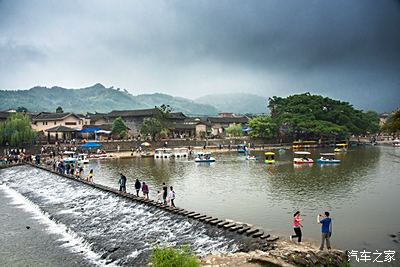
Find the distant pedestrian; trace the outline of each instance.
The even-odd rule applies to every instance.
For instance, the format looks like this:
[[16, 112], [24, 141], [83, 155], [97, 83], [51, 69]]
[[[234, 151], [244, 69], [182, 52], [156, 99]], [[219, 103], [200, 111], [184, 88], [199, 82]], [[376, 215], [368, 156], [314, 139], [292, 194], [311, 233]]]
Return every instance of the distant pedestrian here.
[[158, 203], [162, 203], [162, 194], [160, 190], [158, 190], [157, 193], [157, 198], [156, 202]]
[[117, 145], [117, 152], [120, 152], [120, 147], [121, 146]]
[[[330, 238], [332, 233], [332, 219], [328, 216], [330, 216], [330, 213], [329, 212], [325, 212], [324, 215], [319, 214], [317, 217], [317, 223], [322, 224], [321, 230], [322, 234], [322, 239], [321, 243], [320, 250], [323, 250], [324, 248], [324, 243], [326, 239], [326, 245], [328, 250], [332, 249], [331, 248], [330, 242]], [[322, 220], [321, 218], [322, 216]]]
[[139, 180], [140, 179], [136, 179], [135, 186], [135, 188], [136, 192], [138, 198], [139, 196], [139, 192], [141, 188], [141, 184]]
[[94, 172], [93, 174], [93, 169], [91, 169], [87, 177], [87, 181], [91, 183], [93, 183], [93, 178]]
[[163, 189], [162, 187], [163, 191], [163, 204], [166, 205], [167, 205], [167, 204], [168, 188], [164, 182], [163, 185]]
[[120, 188], [119, 191], [126, 192], [126, 180], [127, 180], [126, 176], [124, 176], [121, 172], [120, 174], [119, 184]]
[[149, 188], [147, 184], [143, 181], [142, 184], [142, 188], [143, 196], [145, 199], [149, 199], [149, 194], [148, 196], [149, 192]]
[[300, 219], [300, 211], [297, 211], [293, 216], [293, 227], [295, 234], [290, 236], [290, 240], [297, 237], [298, 239], [298, 243], [301, 243], [302, 233], [301, 228], [299, 227], [303, 227], [301, 223], [300, 222], [304, 219]]
[[170, 190], [169, 197], [171, 207], [175, 207], [174, 201], [175, 199], [175, 191], [174, 191], [172, 186], [170, 186]]

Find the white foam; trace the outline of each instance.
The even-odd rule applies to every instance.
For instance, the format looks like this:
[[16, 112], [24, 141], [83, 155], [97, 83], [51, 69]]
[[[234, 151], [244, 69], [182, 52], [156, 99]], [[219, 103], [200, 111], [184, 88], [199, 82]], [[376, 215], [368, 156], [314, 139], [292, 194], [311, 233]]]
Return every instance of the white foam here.
[[[65, 225], [55, 222], [50, 219], [47, 214], [43, 213], [38, 206], [22, 195], [13, 189], [4, 184], [0, 184], [0, 188], [5, 194], [7, 196], [12, 199], [11, 203], [17, 205], [16, 207], [20, 208], [29, 213], [40, 223], [46, 226], [46, 229], [50, 232], [48, 233], [57, 234], [61, 236], [59, 241], [68, 241], [61, 247], [67, 247], [73, 252], [78, 253], [83, 251], [82, 255], [93, 264], [100, 266], [105, 266], [105, 260], [101, 260], [100, 255], [91, 250], [91, 245], [82, 238], [72, 231], [68, 229]], [[114, 266], [116, 265], [110, 264], [107, 266]]]

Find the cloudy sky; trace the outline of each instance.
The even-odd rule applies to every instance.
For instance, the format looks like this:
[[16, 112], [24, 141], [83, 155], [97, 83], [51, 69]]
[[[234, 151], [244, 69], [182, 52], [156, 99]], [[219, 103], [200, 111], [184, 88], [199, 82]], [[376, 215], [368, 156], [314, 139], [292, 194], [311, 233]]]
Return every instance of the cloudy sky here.
[[76, 88], [86, 87], [98, 82], [108, 86], [125, 88], [133, 94], [159, 92], [192, 98], [212, 93], [245, 92], [268, 96], [277, 95], [281, 96], [308, 91], [352, 102], [357, 108], [387, 110], [400, 106], [400, 0], [394, 0], [307, 0], [213, 1], [193, 0], [92, 1], [0, 0], [0, 89], [26, 89], [37, 85]]

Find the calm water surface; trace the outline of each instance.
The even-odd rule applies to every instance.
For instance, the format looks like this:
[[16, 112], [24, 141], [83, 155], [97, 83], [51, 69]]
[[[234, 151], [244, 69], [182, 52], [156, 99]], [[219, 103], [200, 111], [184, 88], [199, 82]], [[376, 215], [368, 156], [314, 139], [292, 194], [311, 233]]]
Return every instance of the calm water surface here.
[[[148, 158], [100, 160], [92, 161], [86, 169], [93, 168], [95, 173], [95, 182], [116, 187], [120, 171], [128, 177], [128, 191], [134, 191], [133, 185], [135, 177], [145, 181], [150, 185], [150, 197], [155, 198], [156, 191], [161, 189], [163, 182], [174, 186], [177, 195], [176, 206], [209, 214], [221, 218], [228, 218], [257, 225], [278, 234], [287, 235], [292, 234], [292, 213], [297, 210], [301, 210], [304, 220], [303, 233], [306, 239], [320, 240], [320, 227], [316, 222], [316, 214], [329, 210], [334, 220], [332, 241], [334, 246], [344, 249], [392, 249], [399, 250], [399, 243], [393, 240], [388, 234], [400, 235], [400, 214], [398, 206], [400, 202], [400, 149], [391, 147], [365, 147], [351, 150], [336, 156], [343, 161], [338, 165], [329, 165], [293, 166], [292, 161], [292, 151], [277, 155], [277, 164], [272, 166], [259, 162], [249, 162], [235, 152], [227, 154], [214, 154], [218, 162], [211, 164], [197, 164], [189, 160], [156, 160]], [[322, 150], [312, 150], [312, 157], [316, 158]], [[256, 154], [262, 157], [262, 152]]]

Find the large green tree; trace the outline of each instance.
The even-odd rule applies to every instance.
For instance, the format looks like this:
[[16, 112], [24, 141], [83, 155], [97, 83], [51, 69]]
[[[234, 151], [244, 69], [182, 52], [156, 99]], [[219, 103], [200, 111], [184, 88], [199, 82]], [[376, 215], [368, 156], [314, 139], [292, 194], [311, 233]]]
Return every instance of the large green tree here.
[[113, 121], [112, 128], [111, 130], [114, 135], [118, 135], [121, 139], [122, 138], [126, 137], [128, 128], [124, 121], [120, 116]]
[[164, 129], [160, 121], [156, 118], [145, 118], [142, 125], [140, 130], [141, 134], [146, 135], [144, 136], [150, 135], [152, 139], [152, 141], [156, 140], [156, 138], [163, 130]]
[[242, 128], [243, 127], [239, 124], [233, 123], [234, 124], [230, 124], [225, 130], [225, 132], [229, 135], [233, 137], [239, 137], [243, 135]]
[[250, 119], [248, 124], [250, 129], [249, 134], [251, 137], [256, 138], [271, 138], [275, 135], [277, 126], [272, 120], [273, 119], [269, 116], [260, 116]]
[[278, 135], [288, 135], [296, 138], [319, 138], [323, 136], [336, 136], [345, 137], [351, 134], [363, 134], [375, 132], [379, 130], [377, 127], [379, 119], [376, 113], [372, 112], [365, 113], [360, 110], [355, 109], [352, 105], [347, 102], [340, 101], [325, 97], [308, 93], [294, 95], [284, 98], [275, 96], [269, 99], [268, 107], [270, 108], [272, 120], [278, 125], [277, 132]]
[[399, 109], [390, 116], [387, 120], [383, 127], [383, 130], [387, 132], [392, 133], [400, 132], [400, 109]]
[[36, 132], [32, 129], [31, 124], [29, 117], [22, 113], [16, 113], [9, 117], [8, 117], [6, 121], [0, 124], [0, 144], [8, 144], [13, 147], [17, 147], [21, 146], [30, 145], [36, 137]]

